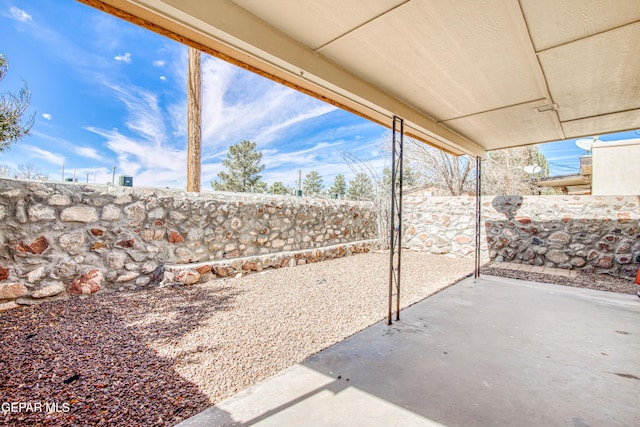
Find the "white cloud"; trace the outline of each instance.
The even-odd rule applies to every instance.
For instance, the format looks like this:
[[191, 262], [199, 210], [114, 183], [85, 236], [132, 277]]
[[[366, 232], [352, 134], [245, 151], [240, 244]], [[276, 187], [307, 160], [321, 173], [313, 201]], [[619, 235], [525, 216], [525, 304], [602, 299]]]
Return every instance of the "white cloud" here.
[[127, 63], [131, 63], [131, 54], [128, 52], [127, 52], [123, 55], [118, 55], [114, 57], [115, 60], [120, 61]]
[[253, 74], [244, 72], [233, 65], [205, 56], [202, 67], [203, 91], [202, 111], [203, 117], [202, 134], [204, 153], [207, 148], [216, 149], [236, 143], [243, 139], [255, 141], [261, 147], [267, 145], [283, 135], [286, 130], [299, 123], [322, 115], [334, 110], [334, 107]]
[[166, 122], [170, 119], [167, 114], [160, 106], [156, 94], [136, 86], [126, 87], [107, 85], [125, 106], [128, 116], [126, 123], [127, 131], [121, 131], [117, 129], [107, 130], [91, 127], [86, 129], [106, 139], [107, 147], [117, 155], [117, 174], [130, 175], [134, 177], [134, 185], [183, 187], [186, 180], [186, 151], [182, 149], [177, 149], [171, 146]]
[[323, 163], [322, 160], [332, 156], [336, 153], [336, 149], [328, 150], [328, 148], [341, 145], [341, 142], [331, 143], [321, 142], [310, 148], [302, 150], [289, 152], [280, 152], [275, 149], [263, 149], [263, 162], [268, 169], [275, 168], [281, 165], [289, 165], [294, 164], [305, 165], [306, 168]]
[[161, 76], [160, 77], [161, 82], [162, 81], [166, 81], [166, 77], [163, 75]]
[[133, 132], [138, 134], [148, 141], [158, 146], [166, 139], [166, 127], [164, 121], [165, 114], [160, 107], [157, 95], [152, 92], [136, 86], [126, 87], [105, 84], [115, 92], [115, 94], [125, 106], [128, 112], [128, 118], [126, 122], [127, 128]]
[[278, 133], [286, 128], [305, 121], [331, 112], [335, 110], [335, 107], [327, 104], [321, 104], [314, 108], [312, 108], [306, 111], [303, 111], [298, 114], [279, 123], [275, 123], [263, 130], [258, 135], [254, 136], [256, 140], [265, 143], [272, 141]]
[[48, 151], [41, 149], [37, 147], [25, 144], [22, 144], [21, 147], [29, 152], [33, 156], [44, 160], [51, 163], [58, 165], [62, 165], [65, 161], [65, 157], [61, 155]]
[[[344, 160], [340, 148], [347, 143], [340, 141], [335, 143], [320, 142], [310, 148], [302, 150], [287, 152], [272, 148], [262, 149], [263, 161], [266, 166], [262, 179], [270, 184], [277, 181], [281, 181], [286, 185], [294, 185], [297, 180], [297, 170], [301, 169], [303, 178], [311, 171], [317, 171], [321, 176], [326, 187], [331, 185], [335, 176], [342, 173], [348, 181], [354, 178], [355, 172]], [[387, 164], [387, 154], [375, 149], [369, 149], [367, 158], [362, 160], [360, 164], [353, 165], [356, 171], [368, 173], [372, 170], [381, 174], [382, 170]]]
[[10, 8], [10, 11], [13, 18], [22, 22], [30, 21], [32, 20], [32, 16], [26, 13], [25, 11], [14, 6]]
[[[328, 186], [336, 174], [343, 173], [349, 178], [350, 170], [343, 162], [339, 150], [346, 142], [336, 128], [311, 129], [308, 138], [299, 134], [307, 122], [334, 111], [334, 107], [211, 57], [203, 57], [202, 150], [201, 182], [203, 190], [209, 189], [209, 184], [223, 168], [221, 161], [226, 155], [229, 146], [245, 139], [255, 141], [263, 154], [263, 162], [267, 167], [262, 178], [269, 183], [279, 180], [288, 185], [295, 179], [297, 168], [303, 168], [303, 176], [311, 170], [321, 172]], [[113, 153], [118, 174], [134, 176], [134, 185], [184, 188], [186, 180], [186, 94], [172, 97], [172, 103], [167, 104], [164, 96], [140, 87], [105, 82], [105, 86], [122, 102], [127, 112], [126, 128], [106, 129], [93, 126], [85, 129], [105, 139], [104, 145]], [[187, 51], [182, 49], [165, 65], [170, 75], [169, 81], [177, 87], [186, 87]], [[113, 155], [105, 153], [93, 152], [82, 149], [81, 155], [92, 158], [100, 153], [105, 160]], [[345, 132], [353, 136], [356, 130], [349, 128]], [[296, 140], [289, 140], [296, 131]]]
[[219, 163], [202, 163], [201, 168], [201, 178], [202, 186], [201, 184], [202, 189], [211, 189], [210, 183], [216, 178], [218, 173], [225, 168]]
[[88, 130], [105, 138], [107, 146], [117, 154], [117, 167], [118, 173], [135, 176], [141, 170], [144, 159], [149, 159], [144, 154], [148, 151], [154, 152], [143, 142], [134, 140], [123, 135], [116, 130], [107, 131], [91, 127]]
[[[41, 50], [54, 52], [57, 57], [68, 66], [73, 68], [80, 76], [91, 78], [96, 75], [96, 70], [103, 70], [108, 65], [97, 49], [90, 50], [81, 48], [77, 40], [72, 40], [63, 35], [57, 27], [50, 26], [46, 19], [38, 21], [37, 31], [29, 31], [26, 35], [36, 41]], [[23, 21], [32, 21], [31, 16], [19, 9], [14, 7], [11, 11], [14, 19], [19, 19], [21, 16]], [[101, 39], [100, 47], [105, 46]], [[105, 14], [97, 14], [96, 16], [107, 15]], [[109, 18], [113, 21], [113, 17]]]
[[43, 112], [42, 117], [47, 120], [52, 120], [52, 115], [48, 113], [44, 113]]
[[82, 156], [87, 158], [91, 158], [97, 160], [103, 160], [103, 157], [99, 154], [95, 148], [87, 147], [74, 147], [74, 151], [78, 154]]
[[157, 61], [153, 61], [153, 63], [152, 63], [154, 67], [162, 67], [164, 66], [166, 62], [163, 60], [155, 60]]

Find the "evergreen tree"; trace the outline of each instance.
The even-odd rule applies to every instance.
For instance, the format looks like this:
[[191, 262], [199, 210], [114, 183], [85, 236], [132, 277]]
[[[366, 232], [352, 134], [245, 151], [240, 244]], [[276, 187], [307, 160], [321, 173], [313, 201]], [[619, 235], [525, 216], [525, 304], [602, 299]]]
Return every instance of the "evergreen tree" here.
[[270, 186], [268, 191], [272, 194], [274, 194], [285, 195], [290, 193], [290, 191], [282, 182], [278, 181], [276, 182], [275, 182]]
[[312, 171], [305, 175], [303, 183], [303, 191], [308, 194], [317, 194], [321, 192], [323, 188], [323, 180], [317, 171]]
[[341, 196], [346, 194], [347, 186], [346, 179], [345, 181], [345, 176], [341, 174], [339, 174], [335, 176], [333, 183], [329, 191], [329, 192], [333, 194], [337, 194]]
[[403, 166], [403, 185], [404, 187], [413, 186], [417, 184], [418, 177], [414, 170], [413, 170], [408, 162], [404, 162], [406, 163]]
[[[30, 103], [31, 94], [25, 83], [23, 88], [17, 95], [9, 92], [0, 93], [0, 152], [6, 150], [11, 144], [16, 142], [28, 134], [34, 123], [35, 115], [33, 115], [23, 124], [23, 115]], [[8, 62], [4, 56], [0, 53], [0, 82], [3, 78], [8, 70]]]
[[350, 199], [363, 201], [366, 200], [372, 200], [374, 191], [373, 185], [371, 179], [364, 173], [357, 173], [354, 178], [349, 183], [348, 195]]
[[262, 154], [260, 151], [256, 151], [256, 143], [244, 139], [243, 141], [230, 147], [226, 159], [221, 162], [228, 170], [217, 173], [219, 180], [213, 181], [211, 184], [214, 190], [221, 191], [246, 192], [262, 192], [266, 190], [267, 184], [261, 180], [262, 176], [258, 174], [265, 169], [265, 165], [261, 164]]
[[[406, 162], [403, 166], [403, 174], [402, 178], [403, 186], [404, 187], [412, 186], [417, 184], [417, 175], [409, 165]], [[389, 187], [391, 182], [391, 170], [388, 166], [383, 169], [383, 184], [385, 187]]]

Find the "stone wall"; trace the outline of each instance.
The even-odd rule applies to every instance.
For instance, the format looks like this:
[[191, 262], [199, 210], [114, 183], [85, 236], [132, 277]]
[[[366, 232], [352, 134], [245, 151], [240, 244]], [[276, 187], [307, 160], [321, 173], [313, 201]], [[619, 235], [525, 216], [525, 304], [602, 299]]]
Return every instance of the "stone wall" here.
[[[365, 251], [376, 237], [374, 214], [368, 205], [343, 201], [214, 193], [187, 193], [169, 190], [28, 182], [0, 179], [0, 306], [7, 308], [19, 303], [27, 304], [55, 296], [92, 293], [103, 289], [134, 288], [165, 280], [165, 269], [194, 271], [180, 268], [181, 265], [196, 265], [204, 278], [223, 276], [285, 265], [293, 265]], [[175, 280], [193, 283], [195, 274], [183, 274]]]
[[[188, 193], [172, 190], [43, 183], [0, 180], [0, 310], [52, 298], [168, 282], [188, 283], [329, 259], [367, 251], [377, 240], [373, 205], [342, 201], [218, 193]], [[640, 196], [501, 196], [482, 198], [481, 254], [484, 260], [506, 261], [606, 273], [633, 278], [640, 264]], [[403, 245], [413, 250], [467, 257], [473, 257], [475, 249], [475, 197], [404, 197]]]
[[[640, 196], [497, 196], [482, 198], [482, 213], [481, 252], [484, 260], [506, 261], [561, 268], [613, 274], [621, 277], [634, 278], [640, 263]], [[440, 254], [449, 254], [468, 257], [474, 256], [475, 229], [475, 197], [408, 197], [403, 201], [404, 221], [404, 244], [411, 249]]]
[[[473, 257], [475, 250], [475, 216], [476, 202], [475, 197], [464, 196], [456, 197], [440, 197], [424, 196], [420, 197], [406, 196], [403, 199], [403, 246], [412, 250], [428, 252], [436, 254], [448, 254], [465, 257]], [[487, 253], [487, 247], [485, 243], [482, 248], [485, 257]]]

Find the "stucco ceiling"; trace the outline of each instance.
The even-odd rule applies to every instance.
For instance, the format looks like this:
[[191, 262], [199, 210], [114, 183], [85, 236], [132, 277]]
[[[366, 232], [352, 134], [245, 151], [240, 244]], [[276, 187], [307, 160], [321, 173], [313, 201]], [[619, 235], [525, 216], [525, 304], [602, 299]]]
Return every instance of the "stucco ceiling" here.
[[407, 133], [457, 154], [482, 155], [489, 150], [640, 128], [640, 1], [632, 0], [213, 0], [79, 0], [182, 41], [388, 126], [394, 114], [404, 118]]

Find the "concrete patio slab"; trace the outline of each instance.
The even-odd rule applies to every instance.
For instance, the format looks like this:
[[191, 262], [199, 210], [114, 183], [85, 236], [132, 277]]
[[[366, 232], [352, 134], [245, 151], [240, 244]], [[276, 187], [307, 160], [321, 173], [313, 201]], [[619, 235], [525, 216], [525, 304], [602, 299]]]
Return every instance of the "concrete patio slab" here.
[[181, 423], [182, 427], [255, 425], [274, 426], [365, 426], [388, 425], [417, 426], [443, 425], [454, 426], [623, 426], [640, 425], [640, 300], [635, 296], [486, 276], [476, 280], [469, 278], [403, 311], [400, 321], [390, 325], [380, 322], [349, 338]]

